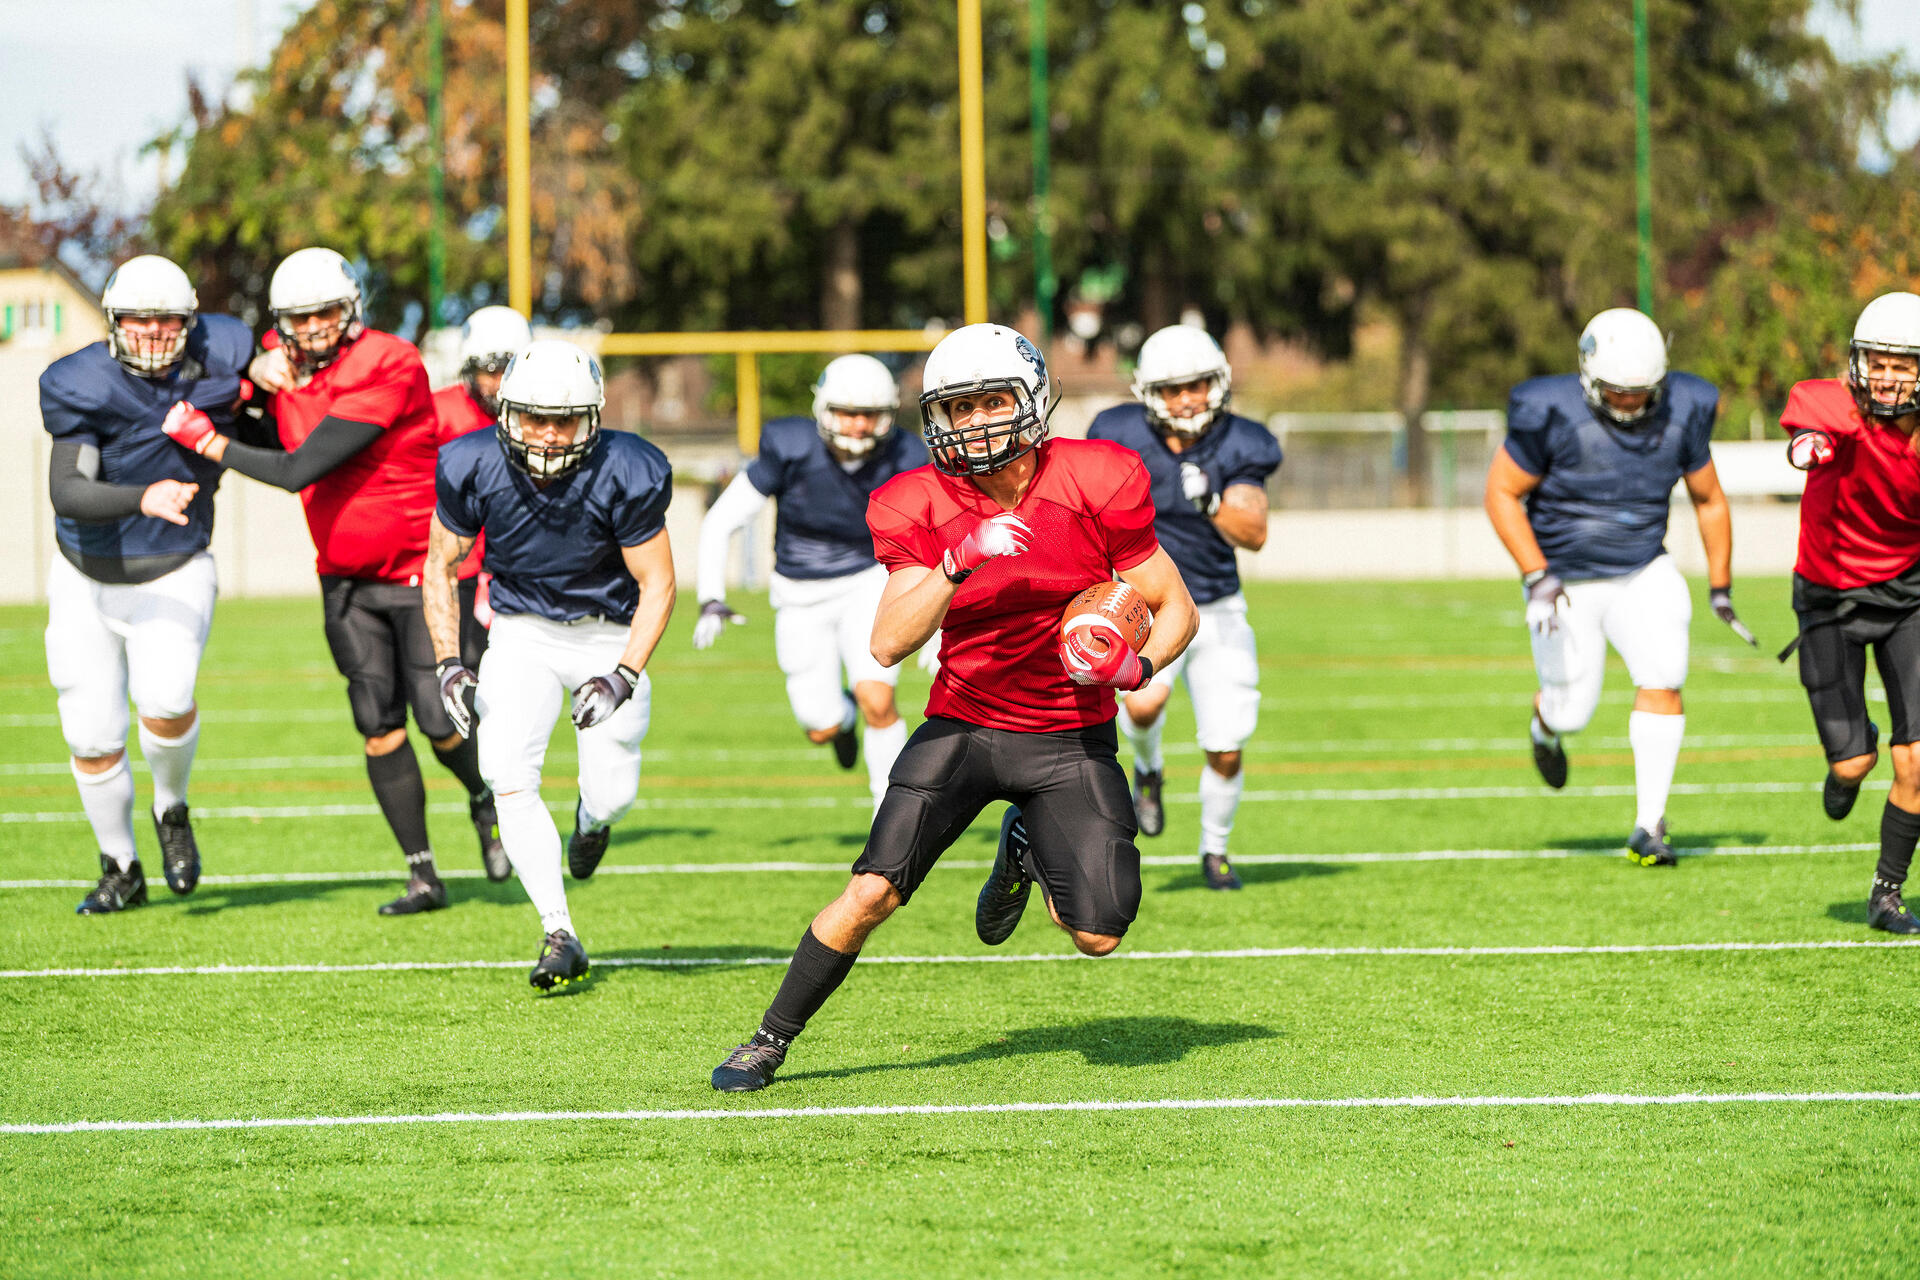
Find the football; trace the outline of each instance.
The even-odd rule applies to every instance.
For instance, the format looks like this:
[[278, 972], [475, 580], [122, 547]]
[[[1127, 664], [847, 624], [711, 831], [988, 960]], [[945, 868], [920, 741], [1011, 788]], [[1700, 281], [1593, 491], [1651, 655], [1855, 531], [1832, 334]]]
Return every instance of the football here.
[[1060, 639], [1063, 643], [1071, 633], [1092, 623], [1103, 622], [1110, 623], [1137, 653], [1150, 636], [1152, 621], [1147, 605], [1139, 592], [1124, 582], [1104, 581], [1089, 587], [1073, 597], [1063, 612], [1060, 629]]

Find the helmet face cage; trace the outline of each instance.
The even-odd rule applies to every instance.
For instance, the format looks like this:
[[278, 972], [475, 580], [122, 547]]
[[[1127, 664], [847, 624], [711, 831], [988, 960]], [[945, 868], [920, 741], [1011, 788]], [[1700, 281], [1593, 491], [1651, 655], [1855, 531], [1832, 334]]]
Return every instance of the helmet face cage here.
[[[1031, 389], [1019, 378], [985, 378], [970, 382], [946, 385], [924, 393], [920, 401], [925, 423], [925, 438], [935, 469], [952, 476], [970, 476], [996, 473], [1036, 448], [1047, 435], [1048, 419], [1042, 417]], [[1006, 391], [1016, 400], [1016, 411], [1010, 419], [955, 428], [945, 402], [992, 391]]]
[[[828, 404], [816, 418], [817, 429], [822, 439], [835, 451], [850, 460], [865, 457], [890, 435], [894, 424], [894, 410], [890, 407], [838, 405]], [[837, 429], [839, 415], [869, 414], [876, 418], [871, 434], [864, 436], [850, 436]]]
[[1905, 394], [1894, 404], [1879, 402], [1872, 394], [1868, 373], [1869, 357], [1873, 354], [1905, 355], [1920, 361], [1920, 346], [1854, 341], [1849, 346], [1847, 384], [1857, 407], [1863, 416], [1893, 419], [1920, 412], [1920, 376], [1910, 376], [1905, 382]]
[[[109, 308], [104, 310], [108, 326], [108, 345], [110, 353], [119, 363], [137, 376], [152, 378], [163, 375], [181, 360], [185, 353], [189, 334], [195, 323], [197, 313], [192, 311], [115, 309]], [[176, 318], [182, 322], [177, 332], [167, 337], [160, 334], [129, 334], [122, 329], [123, 319]]]
[[[345, 296], [303, 308], [274, 311], [275, 327], [280, 337], [280, 345], [296, 368], [309, 374], [334, 362], [346, 346], [359, 336], [362, 328], [360, 299], [356, 296]], [[336, 308], [341, 308], [342, 316], [338, 322], [306, 340], [310, 345], [317, 338], [321, 341], [317, 351], [296, 337], [293, 322], [301, 317]]]
[[[1219, 420], [1230, 396], [1231, 376], [1229, 369], [1222, 368], [1198, 373], [1188, 377], [1173, 377], [1147, 384], [1136, 382], [1132, 390], [1142, 403], [1149, 419], [1162, 433], [1171, 433], [1186, 439], [1197, 439]], [[1166, 407], [1165, 393], [1168, 389], [1183, 386], [1203, 378], [1209, 383], [1206, 405], [1199, 413], [1183, 417], [1175, 416]]]
[[[569, 474], [583, 463], [597, 441], [601, 409], [587, 406], [557, 410], [550, 407], [535, 407], [502, 400], [500, 412], [501, 428], [498, 435], [509, 462], [515, 467], [537, 481], [549, 481]], [[527, 419], [576, 418], [580, 424], [571, 443], [563, 445], [544, 445], [529, 443], [525, 436]]]
[[[1592, 375], [1583, 373], [1581, 379], [1584, 398], [1594, 412], [1613, 424], [1624, 427], [1638, 426], [1652, 415], [1662, 398], [1664, 380], [1651, 386], [1622, 386], [1607, 382]], [[1607, 401], [1603, 393], [1608, 391], [1627, 394], [1645, 393], [1648, 397], [1640, 409], [1631, 411], [1616, 408]]]
[[502, 409], [497, 390], [491, 395], [484, 393], [479, 387], [477, 375], [484, 372], [499, 377], [503, 375], [514, 353], [504, 351], [471, 356], [463, 362], [460, 371], [460, 379], [470, 397], [492, 417], [498, 419]]

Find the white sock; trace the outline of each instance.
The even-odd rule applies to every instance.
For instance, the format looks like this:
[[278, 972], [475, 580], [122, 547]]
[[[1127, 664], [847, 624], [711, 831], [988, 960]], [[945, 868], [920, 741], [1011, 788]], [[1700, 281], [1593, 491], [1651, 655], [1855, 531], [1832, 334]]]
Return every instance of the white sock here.
[[1200, 777], [1201, 831], [1200, 850], [1202, 854], [1225, 854], [1244, 786], [1244, 774], [1238, 771], [1231, 779], [1218, 773], [1209, 765], [1203, 765]]
[[1123, 699], [1118, 712], [1118, 724], [1132, 748], [1135, 769], [1146, 772], [1158, 772], [1164, 767], [1161, 745], [1164, 714], [1155, 718], [1150, 725], [1142, 726], [1129, 714]]
[[863, 748], [865, 753], [871, 793], [876, 810], [886, 793], [891, 770], [908, 737], [906, 722], [903, 717], [885, 728], [867, 727]]
[[1629, 738], [1634, 756], [1637, 806], [1636, 825], [1653, 833], [1663, 819], [1684, 734], [1685, 716], [1659, 714], [1635, 710], [1629, 716]]
[[132, 823], [135, 785], [125, 754], [113, 766], [102, 773], [86, 773], [69, 763], [78, 788], [83, 809], [92, 828], [99, 851], [114, 858], [121, 870], [127, 869], [137, 856]]
[[173, 805], [185, 801], [192, 764], [197, 747], [199, 725], [197, 717], [186, 732], [175, 738], [163, 738], [141, 723], [139, 730], [139, 739], [143, 755], [151, 771], [154, 789], [153, 812], [157, 817]]
[[1560, 735], [1548, 729], [1536, 710], [1531, 719], [1529, 728], [1530, 736], [1533, 742], [1550, 747], [1558, 744]]
[[573, 930], [562, 878], [562, 848], [558, 829], [537, 792], [528, 790], [496, 795], [495, 802], [500, 838], [512, 865], [540, 917], [544, 931]]
[[839, 727], [840, 731], [845, 732], [854, 729], [859, 719], [859, 712], [857, 704], [849, 692], [843, 691], [843, 715]]

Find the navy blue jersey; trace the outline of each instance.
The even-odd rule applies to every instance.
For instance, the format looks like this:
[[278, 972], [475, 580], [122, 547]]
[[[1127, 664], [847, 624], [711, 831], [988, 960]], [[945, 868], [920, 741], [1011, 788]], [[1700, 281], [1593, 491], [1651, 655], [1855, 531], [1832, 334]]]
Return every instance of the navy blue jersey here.
[[898, 426], [849, 472], [829, 450], [813, 419], [798, 416], [774, 419], [763, 426], [758, 455], [744, 472], [756, 491], [776, 499], [775, 571], [786, 578], [816, 580], [862, 572], [877, 563], [865, 514], [871, 493], [898, 474], [929, 464], [929, 453], [915, 433]]
[[1282, 452], [1274, 436], [1258, 421], [1230, 414], [1176, 455], [1137, 402], [1108, 408], [1093, 419], [1087, 438], [1121, 443], [1140, 454], [1150, 478], [1155, 515], [1155, 533], [1179, 571], [1195, 603], [1205, 604], [1240, 591], [1235, 552], [1210, 519], [1185, 497], [1180, 474], [1181, 463], [1191, 462], [1207, 472], [1214, 493], [1224, 493], [1228, 486], [1241, 483], [1262, 486], [1282, 462]]
[[672, 490], [671, 465], [656, 445], [628, 432], [605, 431], [579, 468], [542, 489], [507, 459], [495, 426], [457, 438], [439, 448], [436, 472], [436, 516], [449, 531], [462, 538], [485, 533], [484, 568], [493, 575], [490, 602], [499, 614], [531, 614], [559, 622], [591, 617], [630, 622], [639, 601], [639, 587], [625, 565], [620, 549], [642, 544], [662, 531]]
[[224, 429], [231, 427], [241, 379], [254, 348], [251, 331], [240, 320], [225, 315], [200, 315], [189, 332], [185, 358], [165, 377], [150, 380], [133, 374], [113, 358], [103, 340], [52, 363], [39, 378], [44, 428], [55, 438], [99, 449], [99, 482], [143, 486], [167, 479], [199, 484], [199, 491], [186, 509], [186, 526], [139, 514], [112, 521], [85, 521], [56, 517], [56, 535], [64, 550], [82, 557], [115, 560], [190, 554], [209, 546], [213, 527], [214, 493], [223, 469], [174, 443], [161, 431], [161, 422], [175, 403], [188, 400]]
[[1505, 451], [1519, 467], [1542, 480], [1526, 499], [1529, 522], [1552, 571], [1566, 580], [1620, 577], [1644, 566], [1663, 553], [1671, 493], [1675, 483], [1711, 462], [1709, 443], [1717, 415], [1718, 391], [1696, 375], [1669, 373], [1659, 402], [1648, 418], [1630, 428], [1602, 421], [1585, 400], [1577, 374], [1538, 377], [1518, 384], [1510, 394]]

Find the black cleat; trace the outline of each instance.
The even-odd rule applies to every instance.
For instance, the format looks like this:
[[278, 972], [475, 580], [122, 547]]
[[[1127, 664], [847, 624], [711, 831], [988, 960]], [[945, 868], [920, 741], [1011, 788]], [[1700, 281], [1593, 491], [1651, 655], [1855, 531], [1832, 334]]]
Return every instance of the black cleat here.
[[581, 811], [577, 801], [574, 828], [567, 845], [567, 857], [570, 874], [577, 880], [586, 880], [592, 876], [606, 853], [610, 839], [610, 827], [604, 827], [592, 832], [584, 831], [581, 824]]
[[858, 760], [859, 740], [853, 728], [847, 727], [838, 730], [830, 741], [837, 764], [844, 770], [852, 770]]
[[976, 934], [985, 945], [999, 946], [1014, 933], [1034, 884], [1025, 867], [1032, 847], [1019, 809], [1010, 805], [1003, 816], [1000, 838], [993, 867], [978, 896], [976, 908]]
[[383, 916], [396, 916], [418, 914], [445, 908], [448, 904], [445, 886], [440, 880], [427, 881], [416, 878], [409, 880], [403, 893], [397, 898], [380, 906], [377, 912]]
[[1899, 886], [1890, 887], [1876, 877], [1871, 887], [1868, 905], [1868, 923], [1871, 928], [1899, 935], [1920, 934], [1920, 922], [1905, 908]]
[[[1844, 820], [1850, 813], [1857, 799], [1861, 785], [1857, 783], [1850, 786], [1840, 781], [1830, 770], [1824, 781], [1822, 794], [1823, 806], [1826, 816], [1835, 821]], [[1867, 754], [1876, 753], [1879, 733], [1877, 726], [1869, 720]]]
[[735, 1048], [711, 1074], [711, 1085], [716, 1090], [726, 1092], [743, 1092], [756, 1091], [767, 1086], [784, 1060], [790, 1043], [762, 1030], [755, 1032], [748, 1042]]
[[1164, 830], [1164, 809], [1162, 800], [1163, 770], [1143, 771], [1136, 766], [1134, 770], [1134, 804], [1139, 834], [1150, 837], [1158, 837]]
[[76, 914], [103, 914], [119, 911], [147, 903], [147, 888], [141, 863], [136, 857], [124, 872], [110, 855], [100, 854], [102, 873], [97, 884], [76, 907]]
[[587, 977], [590, 971], [590, 964], [584, 949], [576, 937], [566, 930], [556, 930], [545, 935], [539, 958], [531, 972], [529, 980], [532, 986], [549, 993]]
[[1226, 854], [1204, 854], [1201, 858], [1202, 871], [1208, 888], [1215, 890], [1240, 890], [1243, 886], [1242, 881], [1232, 869]]
[[1666, 842], [1665, 822], [1652, 832], [1637, 826], [1629, 839], [1627, 858], [1638, 865], [1648, 867], [1677, 865], [1677, 856]]
[[[1535, 766], [1545, 784], [1554, 789], [1564, 789], [1568, 778], [1568, 763], [1562, 740], [1559, 735], [1551, 735], [1550, 743], [1543, 743], [1532, 733], [1530, 725], [1529, 737]], [[1539, 721], [1536, 713], [1533, 721], [1544, 731], [1544, 723]]]
[[200, 858], [185, 802], [178, 802], [153, 818], [161, 853], [164, 878], [170, 890], [177, 895], [189, 895], [197, 885], [200, 874]]
[[504, 882], [512, 876], [513, 870], [497, 831], [497, 815], [491, 791], [478, 798], [470, 798], [470, 817], [479, 838], [481, 855], [486, 876], [491, 882]]

